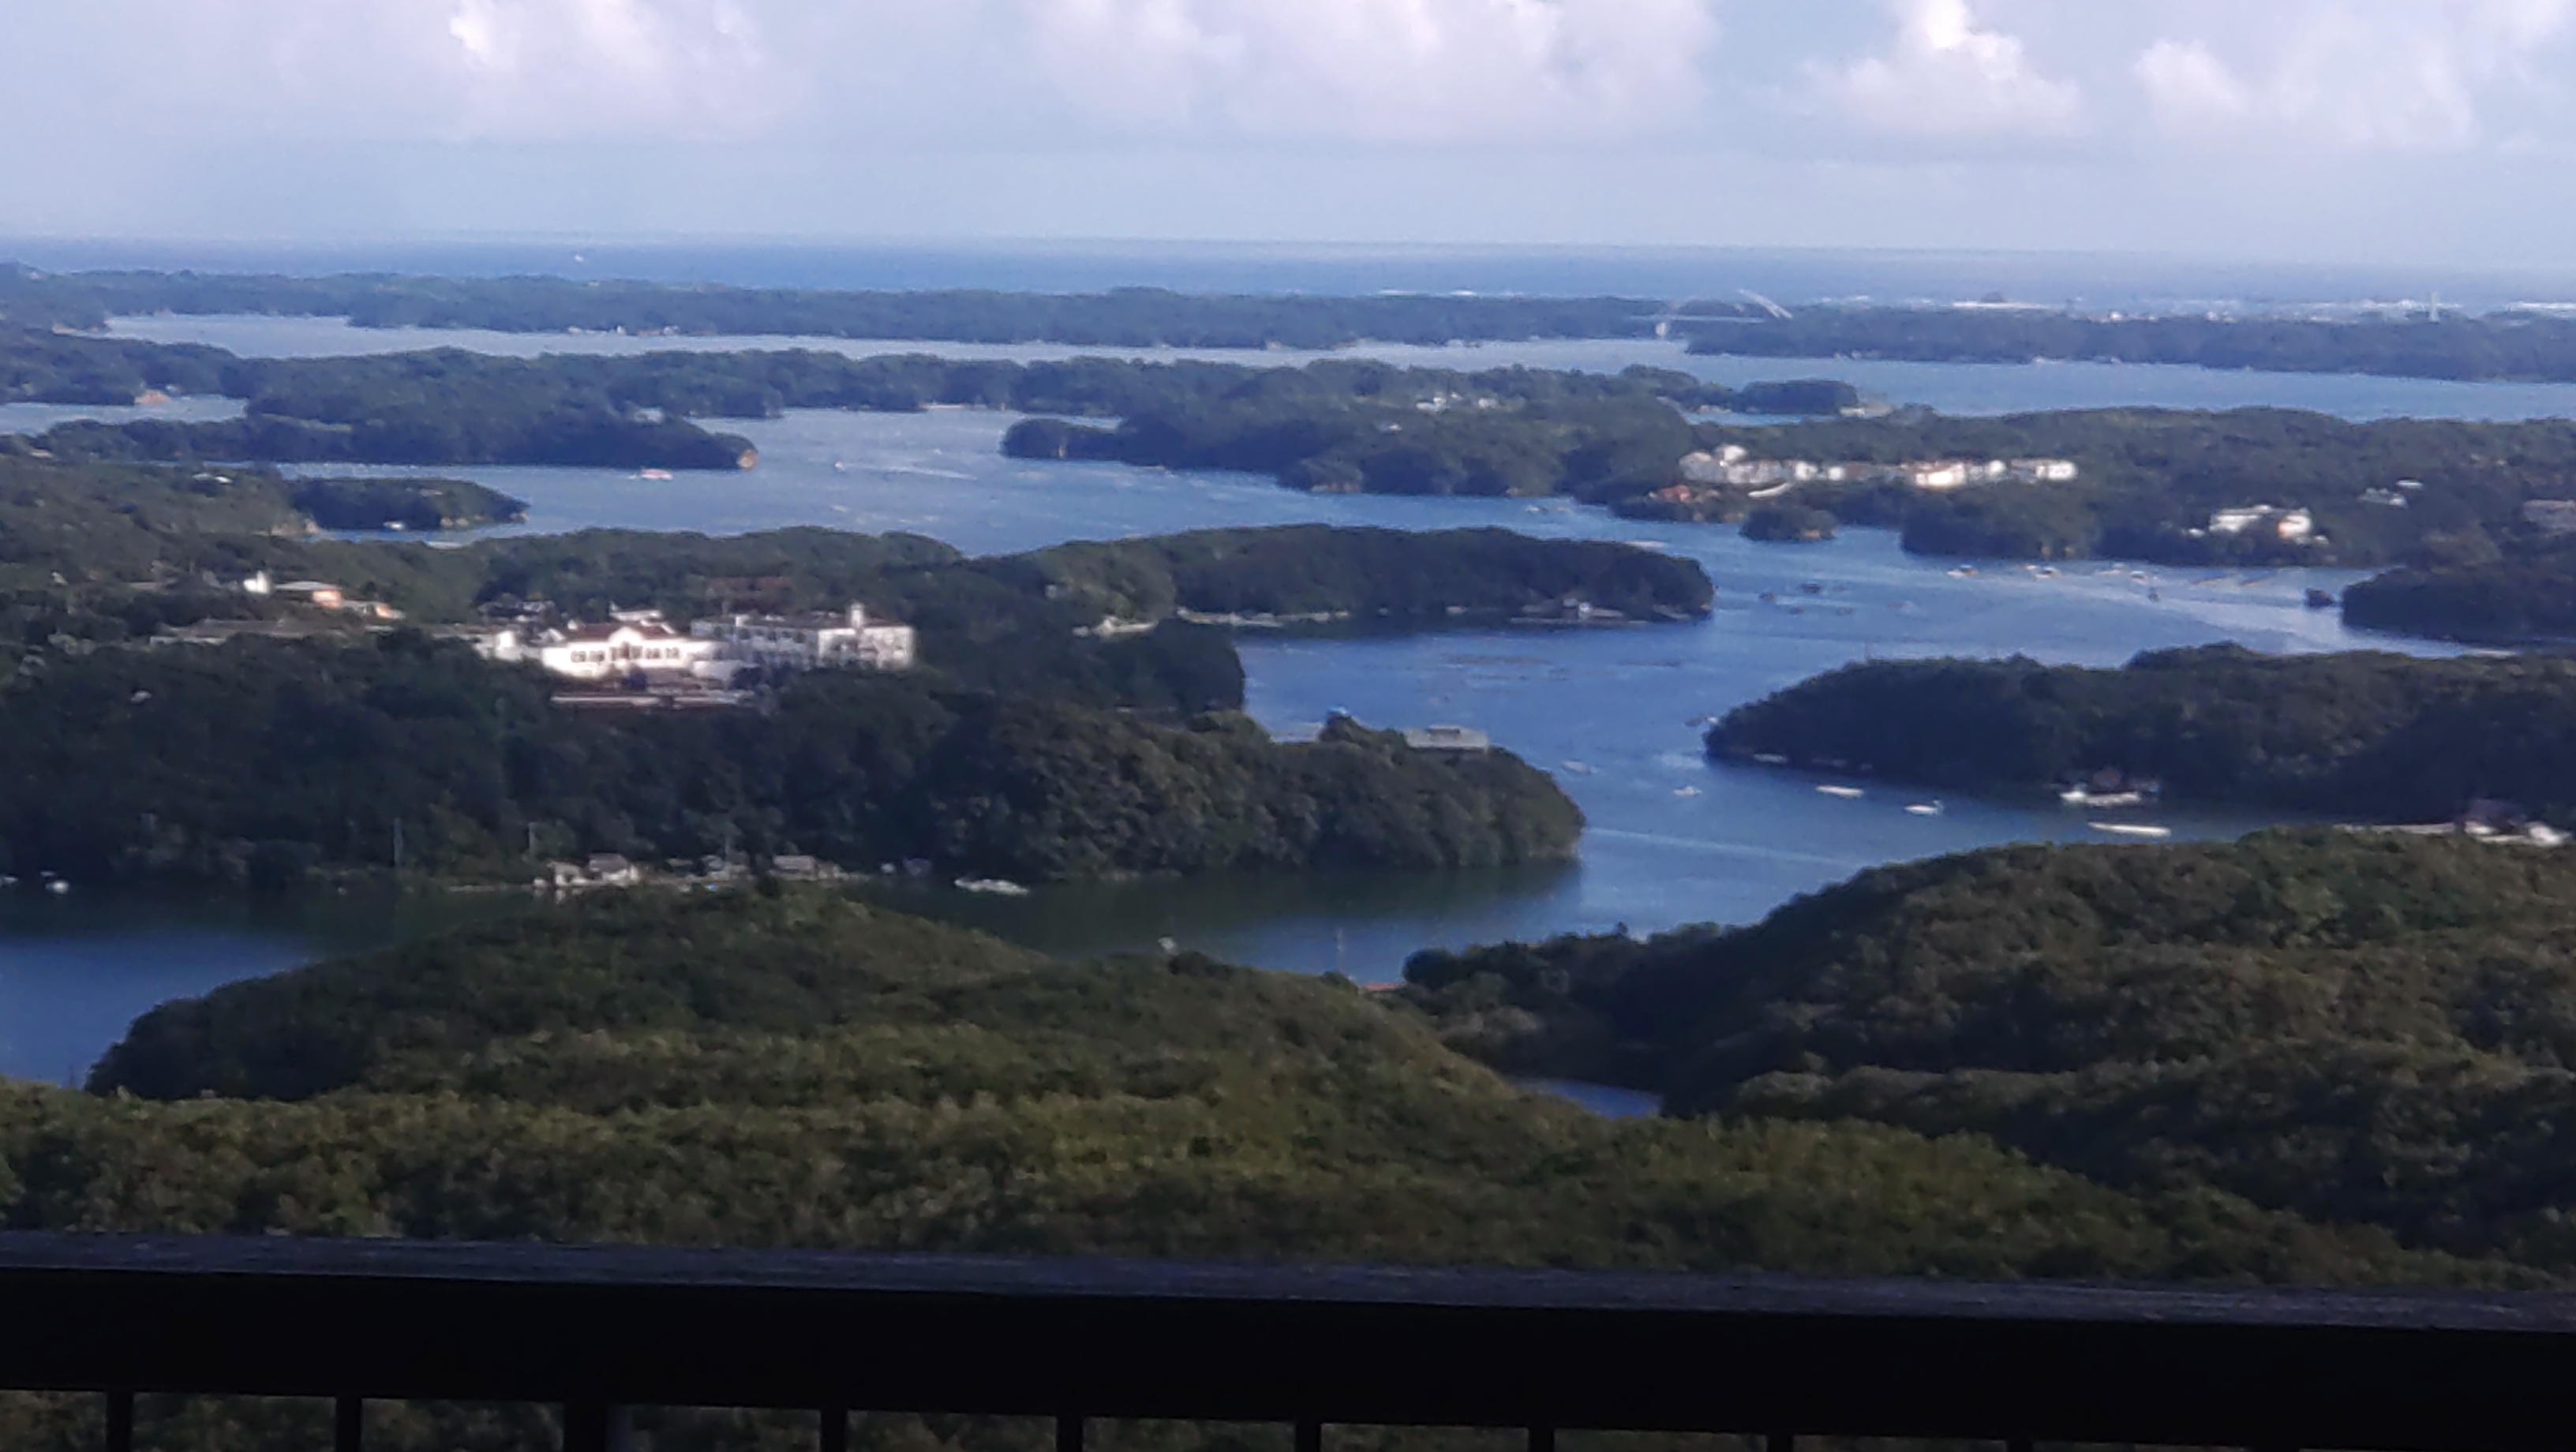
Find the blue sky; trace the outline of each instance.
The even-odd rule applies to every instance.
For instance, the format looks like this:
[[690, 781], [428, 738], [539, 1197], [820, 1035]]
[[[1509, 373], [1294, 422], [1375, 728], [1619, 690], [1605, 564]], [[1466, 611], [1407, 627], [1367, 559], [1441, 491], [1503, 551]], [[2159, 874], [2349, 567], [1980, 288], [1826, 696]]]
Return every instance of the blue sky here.
[[2569, 177], [2576, 0], [645, 0], [13, 0], [0, 7], [0, 122], [10, 136], [0, 235], [321, 238], [568, 234], [846, 239], [978, 237], [2081, 249], [2453, 265], [2559, 266], [2576, 199]]

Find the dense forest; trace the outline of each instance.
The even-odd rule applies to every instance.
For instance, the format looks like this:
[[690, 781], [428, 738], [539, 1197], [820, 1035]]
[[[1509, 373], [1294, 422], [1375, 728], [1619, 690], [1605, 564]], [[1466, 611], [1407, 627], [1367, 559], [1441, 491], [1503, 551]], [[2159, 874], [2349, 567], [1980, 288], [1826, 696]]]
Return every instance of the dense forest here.
[[2562, 1212], [2576, 1184], [2569, 1006], [2576, 1003], [2576, 856], [2451, 839], [2324, 832], [2267, 834], [2226, 846], [2013, 848], [1870, 872], [1739, 930], [1695, 929], [1651, 940], [1581, 939], [1416, 958], [1406, 992], [1459, 1044], [1494, 1062], [1573, 1073], [1607, 1072], [1669, 1091], [1674, 1112], [1748, 1123], [1876, 1121], [1933, 1134], [1989, 1136], [2038, 1159], [2135, 1192], [2210, 1187], [2322, 1222], [2380, 1226], [2419, 1248], [2506, 1258], [2562, 1276], [2576, 1270], [2576, 1241]]
[[[1523, 417], [1597, 417], [1592, 431], [1614, 447], [1635, 432], [1634, 447], [1689, 449], [1676, 408], [1830, 414], [1858, 402], [1849, 385], [1811, 380], [1724, 388], [1675, 371], [1637, 368], [1615, 376], [1512, 368], [1473, 373], [1340, 360], [1296, 368], [1100, 359], [1028, 364], [807, 351], [502, 358], [451, 350], [389, 356], [256, 360], [211, 351], [29, 333], [0, 346], [0, 399], [61, 403], [130, 402], [148, 392], [218, 394], [246, 402], [240, 421], [64, 424], [42, 440], [54, 452], [81, 458], [409, 464], [525, 464], [724, 469], [748, 466], [749, 443], [702, 428], [699, 418], [771, 418], [792, 407], [908, 412], [940, 404], [1050, 415], [1162, 420], [1170, 430], [1207, 429], [1211, 420], [1365, 415], [1369, 428], [1458, 406], [1446, 446], [1506, 456], [1528, 453]], [[1089, 438], [1056, 424], [1053, 448], [1022, 447], [1033, 456], [1062, 457]]]
[[468, 328], [510, 332], [602, 332], [797, 336], [986, 343], [1047, 343], [1128, 348], [1336, 348], [1364, 341], [1424, 343], [1650, 336], [1665, 304], [1634, 299], [1378, 294], [1357, 297], [1218, 295], [1133, 287], [1092, 294], [1011, 293], [976, 290], [879, 291], [691, 286], [531, 277], [479, 279], [353, 275], [320, 278], [149, 272], [48, 274], [0, 263], [0, 321], [35, 327], [98, 328], [114, 317], [166, 312], [343, 316], [359, 327]]
[[311, 478], [294, 480], [290, 497], [295, 507], [324, 529], [355, 532], [388, 531], [431, 532], [477, 528], [525, 520], [528, 503], [471, 481], [415, 478]]
[[2160, 781], [2168, 798], [2189, 802], [2268, 806], [2388, 822], [2447, 822], [2477, 799], [2505, 800], [2549, 821], [2576, 823], [2576, 661], [2545, 658], [2429, 660], [2376, 652], [2281, 658], [2220, 646], [2144, 654], [2117, 671], [2045, 666], [2028, 659], [1876, 662], [1847, 666], [1731, 712], [1707, 734], [1710, 753], [1735, 758], [1780, 757], [1794, 764], [1969, 791], [2037, 790], [2113, 772], [2129, 779]]
[[442, 480], [291, 481], [264, 469], [188, 470], [37, 458], [24, 442], [0, 436], [0, 628], [23, 645], [116, 643], [209, 618], [273, 618], [286, 607], [245, 596], [238, 584], [253, 572], [328, 580], [401, 609], [414, 623], [470, 622], [481, 609], [545, 604], [562, 617], [599, 620], [611, 607], [658, 607], [680, 620], [731, 610], [835, 610], [857, 599], [919, 626], [930, 662], [961, 682], [985, 687], [1057, 679], [1073, 633], [1112, 619], [1151, 624], [1179, 613], [1336, 616], [1375, 628], [1436, 627], [1544, 610], [1571, 599], [1647, 619], [1695, 619], [1711, 609], [1714, 587], [1697, 564], [1617, 544], [1532, 539], [1490, 529], [1417, 533], [1303, 526], [1064, 546], [1024, 556], [971, 560], [935, 540], [804, 528], [728, 537], [613, 531], [478, 540], [459, 548], [314, 539], [315, 529], [516, 511], [517, 500]]
[[783, 335], [988, 343], [1041, 342], [1105, 347], [1332, 348], [1368, 341], [1426, 344], [1554, 338], [1647, 338], [1663, 327], [1687, 337], [1694, 352], [1780, 358], [1882, 358], [1929, 362], [2093, 361], [2471, 380], [2576, 380], [2576, 323], [2550, 314], [2512, 309], [2483, 316], [2409, 314], [2347, 321], [2283, 316], [2097, 316], [2045, 308], [1806, 307], [1787, 317], [1740, 301], [1378, 294], [1357, 297], [1208, 295], [1138, 287], [1088, 294], [751, 288], [538, 277], [467, 279], [382, 275], [312, 277], [134, 272], [56, 274], [0, 263], [0, 325], [94, 330], [116, 316], [169, 312], [344, 316], [360, 327], [476, 328], [496, 331]]
[[[1818, 483], [1798, 486], [1789, 501], [1831, 513], [1843, 524], [1899, 528], [1909, 550], [1923, 554], [2036, 559], [2108, 557], [2203, 565], [2372, 564], [2489, 559], [2525, 532], [2523, 505], [2576, 493], [2576, 425], [2562, 420], [2498, 423], [2398, 419], [2358, 423], [2279, 408], [2205, 412], [2122, 409], [1963, 418], [1921, 412], [1760, 428], [1701, 426], [1705, 446], [1741, 445], [1759, 458], [1891, 464], [1924, 459], [2064, 458], [2078, 463], [2082, 476], [2074, 485], [1990, 485], [1936, 493], [1896, 486]], [[2232, 535], [2208, 529], [2216, 511], [2254, 505], [2309, 511], [2314, 537], [2292, 540], [2261, 524]]]
[[[86, 1092], [0, 1083], [0, 1223], [23, 1230], [532, 1239], [933, 1251], [2017, 1277], [2523, 1286], [2543, 1277], [2518, 1265], [2402, 1246], [2387, 1228], [2310, 1220], [2201, 1183], [2107, 1185], [1969, 1134], [1756, 1113], [1614, 1123], [1519, 1090], [1446, 1047], [1408, 1006], [1386, 1007], [1346, 982], [1244, 971], [1189, 953], [1069, 965], [806, 888], [684, 895], [610, 894], [417, 945], [243, 984], [147, 1014], [98, 1067]], [[308, 1445], [314, 1412], [301, 1404], [151, 1400], [139, 1428], [146, 1447]], [[544, 1410], [391, 1404], [370, 1408], [369, 1443], [398, 1451], [549, 1444]], [[861, 1418], [853, 1442], [869, 1452], [1020, 1452], [1018, 1429], [978, 1419]], [[810, 1443], [812, 1420], [653, 1410], [640, 1415], [656, 1445], [729, 1449]], [[63, 1452], [95, 1444], [92, 1401], [0, 1398], [0, 1430], [11, 1446]], [[1247, 1446], [1237, 1431], [1172, 1425], [1121, 1449], [1202, 1452]], [[1434, 1436], [1352, 1430], [1355, 1446], [1448, 1448]]]
[[1195, 955], [1071, 965], [810, 890], [611, 896], [387, 953], [321, 965], [155, 1011], [101, 1062], [87, 1095], [19, 1088], [0, 1100], [0, 1212], [16, 1227], [552, 1238], [958, 1250], [1941, 1273], [2494, 1280], [2496, 1271], [2396, 1249], [2383, 1234], [2312, 1227], [2219, 1195], [2126, 1196], [1960, 1138], [1938, 1143], [1878, 1127], [1609, 1123], [1514, 1090], [1346, 983], [1234, 969]]
[[2519, 535], [2505, 537], [2500, 549], [2443, 561], [2428, 561], [2389, 572], [2349, 587], [2341, 596], [2344, 620], [2357, 627], [2460, 641], [2513, 644], [2563, 641], [2576, 636], [2576, 539]]
[[2044, 308], [1823, 308], [1804, 308], [1792, 317], [1736, 314], [1676, 325], [1690, 334], [1693, 353], [1781, 358], [1863, 358], [1929, 362], [2020, 363], [2039, 361], [2133, 363], [2276, 372], [2337, 373], [2475, 381], [2576, 381], [2576, 322], [2552, 314], [2511, 310], [2476, 317], [2452, 313], [2344, 321], [2309, 318], [2188, 316], [2098, 317]]
[[1032, 879], [1317, 868], [1432, 870], [1563, 859], [1575, 849], [1583, 818], [1547, 777], [1505, 753], [1426, 753], [1338, 718], [1314, 744], [1278, 745], [1240, 714], [1241, 670], [1215, 633], [1179, 624], [1069, 653], [1088, 673], [1073, 682], [1018, 681], [1003, 695], [944, 687], [937, 676], [882, 677], [826, 671], [787, 682], [766, 710], [583, 714], [554, 707], [546, 678], [402, 631], [359, 645], [242, 641], [219, 647], [72, 654], [23, 669], [0, 699], [0, 870], [97, 880], [179, 875], [284, 887], [309, 871], [406, 870], [471, 879], [525, 882], [548, 859], [612, 851], [650, 863], [725, 853], [814, 855], [860, 872], [916, 858], [949, 873]]

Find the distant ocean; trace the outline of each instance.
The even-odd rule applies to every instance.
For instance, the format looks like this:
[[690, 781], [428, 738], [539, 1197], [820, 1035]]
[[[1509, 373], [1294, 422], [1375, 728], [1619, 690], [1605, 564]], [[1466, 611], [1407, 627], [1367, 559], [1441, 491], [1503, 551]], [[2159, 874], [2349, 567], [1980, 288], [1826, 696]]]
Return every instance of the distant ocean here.
[[979, 288], [1063, 292], [1146, 286], [1219, 293], [1357, 295], [1385, 291], [1581, 296], [1605, 294], [1665, 299], [1761, 296], [1786, 304], [1823, 302], [1950, 303], [1994, 297], [2027, 304], [2160, 312], [2291, 311], [2430, 303], [2481, 311], [2523, 303], [2576, 303], [2576, 275], [2232, 262], [2141, 255], [1688, 248], [1579, 249], [1067, 242], [992, 242], [816, 245], [727, 242], [394, 242], [326, 244], [0, 239], [0, 258], [58, 271], [125, 268], [289, 273], [390, 272], [454, 276], [542, 275], [665, 282], [851, 289]]

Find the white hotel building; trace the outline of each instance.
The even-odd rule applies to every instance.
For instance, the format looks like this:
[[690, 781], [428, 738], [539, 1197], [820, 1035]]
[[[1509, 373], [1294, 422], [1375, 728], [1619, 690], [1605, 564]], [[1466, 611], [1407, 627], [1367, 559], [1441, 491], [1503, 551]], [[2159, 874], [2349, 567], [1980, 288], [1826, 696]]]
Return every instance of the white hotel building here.
[[848, 668], [896, 671], [909, 670], [917, 663], [917, 633], [911, 625], [871, 619], [864, 605], [853, 604], [844, 615], [823, 613], [792, 617], [740, 615], [695, 621], [690, 634], [694, 640], [722, 644], [731, 658], [765, 666], [795, 669]]

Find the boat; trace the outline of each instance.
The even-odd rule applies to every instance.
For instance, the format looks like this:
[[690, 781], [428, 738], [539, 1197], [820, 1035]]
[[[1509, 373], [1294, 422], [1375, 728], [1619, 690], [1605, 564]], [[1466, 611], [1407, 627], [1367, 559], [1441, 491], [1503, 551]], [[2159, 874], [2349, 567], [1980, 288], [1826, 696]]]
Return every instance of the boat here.
[[1025, 898], [1032, 895], [1032, 890], [1017, 883], [999, 879], [961, 879], [955, 885], [961, 890], [971, 893], [1012, 898]]
[[71, 886], [68, 881], [57, 879], [47, 883], [47, 892], [57, 896], [70, 894]]
[[1909, 804], [1905, 809], [1908, 814], [1923, 817], [1937, 817], [1943, 815], [1946, 810], [1938, 801], [1930, 803]]
[[1863, 798], [1866, 792], [1857, 788], [1830, 785], [1816, 787], [1817, 793], [1845, 800], [1854, 800]]
[[1759, 765], [1775, 767], [1783, 767], [1790, 764], [1790, 759], [1784, 755], [1773, 753], [1760, 753], [1753, 756], [1752, 760]]
[[2061, 792], [2060, 800], [2067, 805], [2114, 809], [2141, 806], [2148, 800], [2144, 793], [2133, 791], [2097, 793], [2078, 787]]
[[671, 470], [656, 468], [647, 468], [639, 471], [637, 476], [640, 480], [652, 482], [669, 482], [675, 479], [675, 474]]
[[2091, 830], [2109, 835], [2155, 840], [2168, 839], [2174, 835], [2171, 828], [2148, 825], [2095, 822], [2090, 824]]
[[1695, 786], [1687, 786], [1676, 790], [1672, 794], [1678, 798], [1696, 798], [1703, 795], [1702, 789]]
[[1569, 760], [1561, 763], [1561, 769], [1572, 775], [1588, 777], [1596, 774], [1596, 769], [1582, 762]]
[[1962, 566], [1951, 569], [1946, 572], [1949, 577], [1955, 579], [1976, 578], [1979, 572], [1973, 567]]

